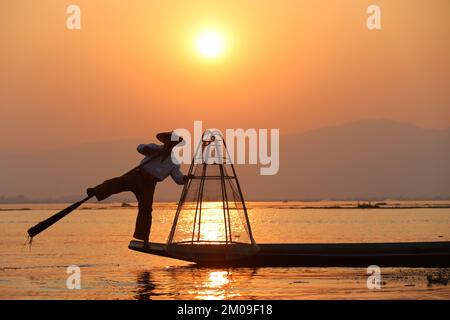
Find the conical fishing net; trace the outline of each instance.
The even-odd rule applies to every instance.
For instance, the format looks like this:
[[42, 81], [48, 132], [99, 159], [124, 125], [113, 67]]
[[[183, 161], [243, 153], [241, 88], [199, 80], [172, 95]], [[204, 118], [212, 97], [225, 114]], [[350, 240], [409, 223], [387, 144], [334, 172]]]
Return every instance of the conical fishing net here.
[[[230, 259], [234, 257], [252, 254], [257, 250], [252, 234], [245, 204], [235, 170], [230, 160], [225, 144], [221, 135], [214, 135], [202, 140], [201, 144], [198, 148], [189, 172], [191, 178], [184, 188], [181, 196], [168, 242], [167, 250], [173, 254], [185, 257], [190, 256], [194, 260], [203, 259]], [[204, 156], [209, 153], [209, 157]]]

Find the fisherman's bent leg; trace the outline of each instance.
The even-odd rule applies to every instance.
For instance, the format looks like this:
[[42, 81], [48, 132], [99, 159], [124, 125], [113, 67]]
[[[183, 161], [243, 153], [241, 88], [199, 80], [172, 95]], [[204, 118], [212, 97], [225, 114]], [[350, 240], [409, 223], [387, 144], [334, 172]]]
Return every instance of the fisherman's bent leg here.
[[127, 191], [132, 191], [135, 189], [135, 185], [134, 181], [135, 179], [134, 174], [129, 174], [110, 179], [105, 181], [99, 185], [94, 188], [96, 197], [99, 202], [105, 199], [114, 194]]

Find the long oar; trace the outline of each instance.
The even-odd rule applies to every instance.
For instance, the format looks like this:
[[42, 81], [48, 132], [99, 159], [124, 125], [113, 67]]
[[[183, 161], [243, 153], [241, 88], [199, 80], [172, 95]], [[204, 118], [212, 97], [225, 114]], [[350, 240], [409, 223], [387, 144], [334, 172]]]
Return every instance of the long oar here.
[[[30, 238], [30, 244], [33, 238], [33, 237], [37, 235], [48, 228], [61, 219], [76, 209], [82, 204], [92, 198], [94, 196], [88, 196], [83, 199], [73, 204], [43, 221], [40, 222], [34, 226], [28, 229], [28, 234]], [[146, 164], [162, 154], [162, 150], [136, 167], [124, 174], [126, 175]]]
[[32, 238], [52, 225], [70, 213], [76, 209], [82, 204], [92, 198], [94, 196], [87, 196], [87, 197], [73, 204], [43, 221], [40, 222], [34, 226], [28, 229], [28, 235]]

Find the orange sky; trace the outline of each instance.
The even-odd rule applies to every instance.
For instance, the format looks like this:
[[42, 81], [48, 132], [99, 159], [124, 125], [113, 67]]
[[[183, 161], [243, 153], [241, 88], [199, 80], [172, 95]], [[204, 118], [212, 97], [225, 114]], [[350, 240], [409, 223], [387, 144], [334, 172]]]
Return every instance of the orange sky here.
[[[298, 132], [319, 127], [366, 118], [388, 118], [428, 127], [450, 127], [450, 4], [449, 0], [343, 1], [271, 1], [267, 0], [229, 1], [131, 1], [93, 0], [54, 1], [1, 0], [0, 5], [0, 146], [3, 150], [18, 149], [25, 144], [32, 149], [48, 148], [107, 139], [142, 138], [152, 140], [155, 132], [179, 127], [192, 128], [193, 120], [203, 120], [206, 126], [222, 128], [281, 128], [281, 133]], [[198, 31], [210, 27], [220, 30], [227, 36], [229, 46], [226, 54], [213, 62], [203, 60], [193, 54], [192, 38]], [[369, 31], [366, 27], [366, 7], [374, 3], [380, 5], [382, 12], [382, 31]], [[82, 9], [82, 30], [66, 30], [66, 7], [74, 2]]]

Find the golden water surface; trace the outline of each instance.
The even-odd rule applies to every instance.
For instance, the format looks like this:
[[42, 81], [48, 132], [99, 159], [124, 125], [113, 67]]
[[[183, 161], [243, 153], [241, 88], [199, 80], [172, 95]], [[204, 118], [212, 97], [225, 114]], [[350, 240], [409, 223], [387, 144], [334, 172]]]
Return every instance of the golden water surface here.
[[[131, 251], [127, 247], [133, 232], [136, 208], [122, 208], [117, 204], [87, 204], [80, 210], [74, 212], [35, 238], [31, 249], [24, 245], [28, 228], [64, 207], [64, 205], [2, 205], [0, 213], [0, 299], [395, 299], [450, 299], [450, 288], [442, 284], [429, 284], [426, 276], [440, 272], [448, 273], [449, 269], [382, 268], [382, 289], [367, 289], [366, 268], [199, 268], [192, 264]], [[336, 209], [304, 208], [311, 206], [329, 205], [329, 203], [261, 203], [249, 203], [249, 214], [255, 239], [258, 243], [371, 242], [417, 241], [439, 241], [450, 240], [450, 208], [387, 209]], [[151, 241], [165, 242], [169, 233], [175, 210], [175, 204], [166, 203], [154, 205]], [[81, 289], [70, 290], [66, 287], [68, 265], [78, 265], [81, 271]], [[343, 206], [353, 205], [349, 203], [339, 203]]]

